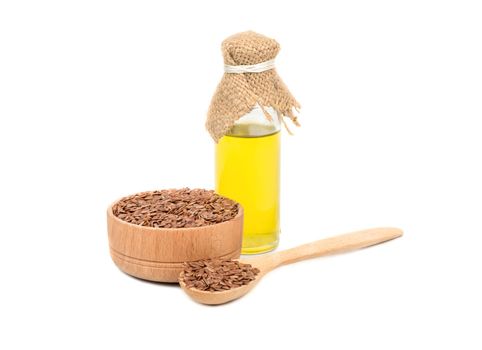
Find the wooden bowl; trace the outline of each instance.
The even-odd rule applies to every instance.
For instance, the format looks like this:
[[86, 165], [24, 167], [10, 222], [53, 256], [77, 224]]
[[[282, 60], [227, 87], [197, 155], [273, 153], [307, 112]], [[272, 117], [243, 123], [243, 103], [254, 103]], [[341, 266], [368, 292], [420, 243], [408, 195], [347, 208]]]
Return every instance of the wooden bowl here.
[[132, 224], [120, 219], [113, 214], [112, 207], [115, 203], [108, 208], [107, 215], [109, 244], [111, 257], [116, 265], [125, 273], [146, 280], [161, 282], [178, 282], [178, 277], [181, 271], [183, 262], [214, 258], [239, 258], [242, 244], [243, 218], [243, 211], [241, 205], [237, 215], [231, 220], [212, 225], [189, 228], [158, 228], [148, 227]]

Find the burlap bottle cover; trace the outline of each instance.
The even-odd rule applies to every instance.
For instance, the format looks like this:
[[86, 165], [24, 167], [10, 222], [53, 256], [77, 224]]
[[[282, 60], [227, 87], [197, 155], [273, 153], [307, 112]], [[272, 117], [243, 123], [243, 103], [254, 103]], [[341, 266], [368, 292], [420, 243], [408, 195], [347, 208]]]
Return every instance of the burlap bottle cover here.
[[[290, 118], [295, 125], [299, 126], [297, 118], [293, 113], [293, 109], [297, 110], [300, 106], [276, 72], [275, 67], [261, 72], [247, 73], [231, 73], [225, 72], [213, 96], [208, 112], [206, 127], [213, 139], [217, 142], [223, 136], [230, 131], [236, 120], [248, 113], [258, 104], [263, 110], [267, 118], [272, 118], [264, 109], [264, 107], [273, 107], [281, 121], [286, 117]], [[222, 51], [225, 65], [229, 67], [236, 66], [250, 66], [255, 65], [259, 66], [274, 59], [280, 50], [280, 46], [275, 40], [254, 32], [249, 31], [236, 34], [225, 39], [222, 44]]]

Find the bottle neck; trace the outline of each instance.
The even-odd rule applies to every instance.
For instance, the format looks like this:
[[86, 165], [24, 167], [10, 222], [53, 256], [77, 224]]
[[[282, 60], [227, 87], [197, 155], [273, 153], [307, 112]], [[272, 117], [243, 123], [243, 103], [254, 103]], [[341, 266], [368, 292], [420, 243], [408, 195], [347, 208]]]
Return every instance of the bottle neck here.
[[258, 137], [273, 134], [279, 132], [281, 127], [277, 113], [270, 107], [265, 107], [264, 110], [271, 118], [269, 119], [258, 105], [252, 110], [236, 121], [231, 129], [227, 134], [228, 136], [247, 137]]

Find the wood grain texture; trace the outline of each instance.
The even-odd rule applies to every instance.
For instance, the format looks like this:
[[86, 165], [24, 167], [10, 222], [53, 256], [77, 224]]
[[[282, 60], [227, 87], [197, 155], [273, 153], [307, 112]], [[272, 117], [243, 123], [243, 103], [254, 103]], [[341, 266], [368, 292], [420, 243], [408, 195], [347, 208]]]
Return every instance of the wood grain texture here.
[[183, 280], [183, 273], [179, 277], [179, 282], [183, 290], [194, 300], [200, 303], [212, 305], [225, 303], [240, 298], [254, 288], [264, 275], [279, 266], [297, 262], [302, 260], [344, 252], [367, 247], [397, 238], [403, 235], [403, 231], [397, 228], [388, 228], [374, 228], [345, 234], [324, 239], [309, 243], [290, 249], [270, 254], [262, 255], [249, 259], [241, 260], [242, 263], [247, 263], [259, 269], [260, 271], [255, 280], [246, 285], [228, 290], [212, 292], [198, 290], [193, 288], [187, 288]]
[[236, 217], [229, 221], [207, 226], [188, 228], [155, 228], [136, 225], [123, 221], [114, 215], [110, 206], [107, 211], [108, 233], [111, 257], [116, 265], [127, 274], [143, 279], [161, 282], [176, 282], [181, 271], [183, 262], [215, 258], [239, 258], [241, 250], [243, 226], [243, 211], [241, 207]]

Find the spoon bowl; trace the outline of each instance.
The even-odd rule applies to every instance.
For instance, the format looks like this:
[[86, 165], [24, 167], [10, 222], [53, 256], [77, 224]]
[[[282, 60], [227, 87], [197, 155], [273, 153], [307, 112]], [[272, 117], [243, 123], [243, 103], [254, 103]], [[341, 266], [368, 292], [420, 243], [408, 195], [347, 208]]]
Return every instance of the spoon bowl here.
[[259, 272], [252, 281], [245, 285], [227, 290], [221, 291], [205, 291], [194, 288], [188, 288], [184, 281], [184, 272], [183, 270], [179, 276], [179, 283], [184, 292], [190, 296], [194, 300], [200, 303], [210, 305], [214, 305], [226, 303], [239, 298], [246, 294], [255, 287], [265, 274], [273, 269], [268, 269], [266, 255], [243, 260], [235, 259], [244, 264], [249, 264], [259, 269]]
[[182, 289], [195, 301], [203, 304], [214, 305], [226, 303], [239, 298], [251, 291], [267, 273], [277, 267], [307, 259], [349, 251], [374, 245], [403, 236], [403, 231], [397, 228], [374, 228], [345, 234], [324, 239], [272, 254], [258, 256], [250, 259], [240, 260], [241, 263], [250, 264], [260, 270], [255, 279], [246, 285], [222, 291], [204, 291], [193, 288], [187, 288], [184, 282], [184, 271], [179, 276], [179, 283]]
[[[190, 298], [199, 303], [208, 305], [212, 305], [223, 304], [239, 298], [247, 294], [250, 290], [254, 288], [260, 280], [262, 276], [262, 271], [256, 276], [256, 279], [245, 285], [235, 288], [229, 290], [221, 291], [203, 291], [198, 289], [192, 288], [187, 288], [184, 282], [183, 277], [184, 272], [181, 272], [179, 279], [179, 283], [181, 287], [184, 291]], [[242, 261], [240, 262], [246, 263], [246, 261]]]

